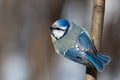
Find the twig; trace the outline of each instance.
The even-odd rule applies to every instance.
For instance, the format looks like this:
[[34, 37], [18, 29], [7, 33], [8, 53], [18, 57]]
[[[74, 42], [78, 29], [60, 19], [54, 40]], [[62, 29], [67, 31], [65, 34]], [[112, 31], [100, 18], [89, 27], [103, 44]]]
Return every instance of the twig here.
[[[100, 49], [101, 39], [103, 25], [104, 17], [105, 4], [105, 0], [93, 0], [93, 10], [92, 17], [91, 32], [91, 37], [94, 43], [94, 44], [98, 51]], [[92, 68], [88, 68], [87, 71], [86, 80], [97, 80], [97, 73], [96, 69]]]

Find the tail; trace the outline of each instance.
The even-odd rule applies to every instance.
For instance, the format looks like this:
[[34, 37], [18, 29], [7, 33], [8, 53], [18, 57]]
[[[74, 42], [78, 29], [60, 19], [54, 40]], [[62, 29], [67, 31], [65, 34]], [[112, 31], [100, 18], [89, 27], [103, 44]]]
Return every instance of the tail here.
[[86, 57], [94, 66], [99, 72], [102, 72], [104, 69], [104, 65], [108, 64], [110, 61], [110, 57], [102, 55], [102, 54], [97, 53], [97, 56], [92, 54], [88, 52], [86, 52]]
[[100, 61], [105, 65], [109, 64], [109, 63], [111, 60], [112, 59], [108, 56], [102, 55], [101, 53], [97, 53], [97, 56]]

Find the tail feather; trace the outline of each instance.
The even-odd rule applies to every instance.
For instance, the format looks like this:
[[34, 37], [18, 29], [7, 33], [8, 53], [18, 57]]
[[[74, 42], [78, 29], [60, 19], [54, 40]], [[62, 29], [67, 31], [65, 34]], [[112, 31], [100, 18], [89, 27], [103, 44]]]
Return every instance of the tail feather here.
[[102, 72], [104, 68], [104, 66], [102, 62], [98, 59], [98, 57], [90, 53], [86, 52], [86, 57], [94, 66], [99, 72]]
[[111, 60], [112, 59], [108, 56], [103, 55], [99, 53], [97, 53], [97, 56], [100, 61], [105, 65], [107, 65]]
[[95, 67], [99, 72], [102, 72], [104, 69], [104, 65], [106, 65], [110, 62], [111, 58], [107, 56], [103, 55], [99, 53], [96, 54], [98, 55], [93, 55], [92, 53], [86, 52], [86, 57]]

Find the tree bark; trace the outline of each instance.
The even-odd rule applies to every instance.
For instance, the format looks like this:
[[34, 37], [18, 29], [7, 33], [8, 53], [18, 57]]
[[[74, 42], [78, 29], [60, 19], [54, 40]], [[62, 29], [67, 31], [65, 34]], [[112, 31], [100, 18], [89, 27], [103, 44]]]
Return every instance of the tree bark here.
[[[91, 37], [94, 43], [94, 44], [98, 51], [100, 50], [100, 47], [102, 35], [103, 24], [104, 20], [104, 16], [105, 4], [105, 0], [93, 0], [93, 10], [92, 17], [91, 32]], [[97, 80], [97, 70], [94, 68], [87, 68], [86, 79], [87, 80]]]

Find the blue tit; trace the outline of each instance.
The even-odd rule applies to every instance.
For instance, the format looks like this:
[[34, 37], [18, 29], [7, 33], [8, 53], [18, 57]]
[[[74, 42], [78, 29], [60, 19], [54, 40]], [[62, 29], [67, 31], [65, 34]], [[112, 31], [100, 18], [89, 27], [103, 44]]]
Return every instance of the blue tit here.
[[98, 52], [93, 43], [89, 35], [85, 29], [79, 26], [78, 26], [72, 22], [64, 19], [60, 19], [53, 23], [54, 24], [50, 27], [51, 33], [52, 43], [53, 43], [55, 50], [57, 53], [73, 61], [84, 65], [88, 67], [95, 67], [99, 72], [103, 71], [105, 65], [106, 65], [110, 62], [111, 58], [107, 56], [103, 55], [102, 54]]

